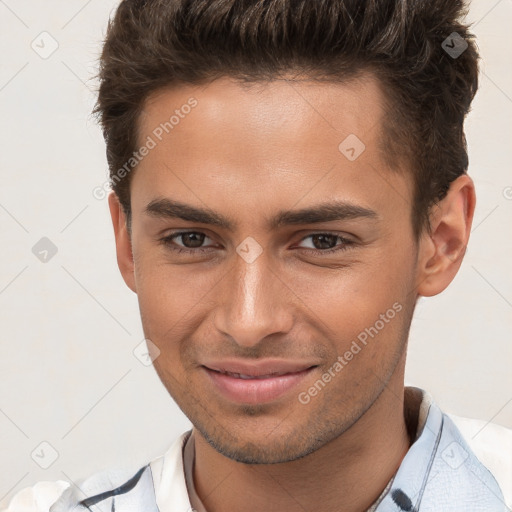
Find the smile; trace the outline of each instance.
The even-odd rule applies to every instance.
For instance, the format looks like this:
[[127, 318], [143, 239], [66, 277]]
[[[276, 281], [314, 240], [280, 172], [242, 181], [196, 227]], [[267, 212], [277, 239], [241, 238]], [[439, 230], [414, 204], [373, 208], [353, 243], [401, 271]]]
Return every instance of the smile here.
[[270, 373], [262, 375], [249, 375], [240, 373], [214, 370], [203, 366], [210, 381], [217, 392], [230, 401], [242, 404], [256, 404], [272, 402], [282, 397], [296, 387], [314, 370], [315, 366], [295, 372], [279, 373]]

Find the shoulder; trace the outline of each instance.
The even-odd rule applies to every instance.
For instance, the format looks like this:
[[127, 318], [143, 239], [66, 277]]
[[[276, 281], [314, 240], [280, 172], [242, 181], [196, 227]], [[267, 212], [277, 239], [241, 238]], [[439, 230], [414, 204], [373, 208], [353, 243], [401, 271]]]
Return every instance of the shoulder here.
[[[190, 432], [189, 430], [177, 438], [166, 454], [139, 468], [112, 469], [94, 474], [84, 480], [77, 481], [72, 485], [65, 481], [44, 481], [23, 489], [14, 495], [6, 509], [0, 510], [0, 512], [64, 512], [80, 510], [88, 511], [90, 506], [101, 504], [102, 509], [109, 510], [119, 509], [142, 510], [146, 512], [158, 512], [155, 490], [159, 488], [162, 477], [167, 483], [168, 471], [173, 468], [180, 470], [183, 476], [181, 450]], [[182, 494], [187, 495], [183, 477], [183, 485]], [[179, 481], [179, 472], [172, 479]], [[189, 510], [190, 506], [182, 509]]]
[[53, 482], [49, 481], [41, 481], [31, 487], [27, 487], [18, 492], [11, 500], [7, 509], [2, 510], [2, 512], [48, 512], [50, 508], [60, 497], [70, 485], [68, 482], [58, 480]]
[[149, 512], [156, 512], [157, 510], [154, 505], [154, 493], [149, 466], [148, 464], [136, 471], [130, 470], [110, 470], [97, 473], [84, 480], [79, 480], [74, 486], [65, 481], [47, 482], [40, 482], [31, 487], [23, 489], [12, 498], [7, 509], [1, 512], [63, 512], [89, 510], [92, 505], [99, 505], [105, 510], [113, 510], [125, 507], [127, 502], [135, 506], [137, 510], [143, 510]]
[[483, 465], [487, 468], [494, 477], [500, 486], [508, 506], [512, 506], [512, 429], [506, 427], [495, 423], [487, 422], [483, 420], [468, 418], [450, 414], [445, 414], [455, 425], [470, 448]]

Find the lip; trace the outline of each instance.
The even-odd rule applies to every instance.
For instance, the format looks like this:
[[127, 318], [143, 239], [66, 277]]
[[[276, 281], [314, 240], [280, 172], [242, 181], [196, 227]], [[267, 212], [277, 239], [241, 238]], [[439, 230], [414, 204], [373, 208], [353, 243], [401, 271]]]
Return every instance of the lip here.
[[[310, 374], [317, 365], [301, 362], [270, 360], [248, 363], [231, 359], [203, 365], [204, 370], [217, 390], [227, 399], [238, 403], [251, 404], [267, 403], [276, 400], [294, 388]], [[253, 378], [240, 378], [239, 374]]]
[[296, 373], [318, 364], [313, 362], [285, 360], [279, 359], [267, 359], [248, 362], [248, 361], [233, 359], [224, 359], [222, 360], [207, 361], [202, 364], [208, 369], [223, 372], [235, 373], [253, 376], [265, 376], [273, 374], [277, 374]]

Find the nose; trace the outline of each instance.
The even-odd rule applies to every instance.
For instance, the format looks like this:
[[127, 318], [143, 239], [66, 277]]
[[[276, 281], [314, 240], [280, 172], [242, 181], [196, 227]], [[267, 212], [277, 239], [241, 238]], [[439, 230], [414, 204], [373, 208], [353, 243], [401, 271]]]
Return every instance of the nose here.
[[293, 322], [292, 304], [293, 294], [283, 281], [271, 267], [269, 259], [264, 251], [256, 260], [249, 263], [237, 254], [231, 271], [223, 280], [219, 291], [220, 295], [215, 314], [215, 326], [219, 332], [229, 336], [240, 346], [251, 347], [255, 345], [264, 338], [272, 334], [282, 334], [291, 330]]

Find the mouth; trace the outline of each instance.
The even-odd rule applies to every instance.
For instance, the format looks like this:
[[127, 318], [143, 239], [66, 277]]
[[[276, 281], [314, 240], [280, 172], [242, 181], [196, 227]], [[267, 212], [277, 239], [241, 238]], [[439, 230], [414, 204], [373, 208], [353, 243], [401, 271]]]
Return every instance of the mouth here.
[[295, 371], [278, 370], [276, 371], [266, 371], [262, 374], [262, 369], [245, 370], [246, 373], [235, 372], [222, 369], [215, 369], [204, 366], [202, 367], [205, 371], [214, 387], [215, 390], [230, 401], [242, 404], [255, 404], [272, 402], [291, 392], [295, 388], [318, 366], [314, 365]]
[[227, 375], [234, 378], [247, 379], [264, 379], [271, 378], [284, 375], [288, 375], [294, 373], [300, 373], [298, 372], [276, 372], [263, 375], [246, 375], [239, 373], [224, 371], [212, 370], [223, 375]]

